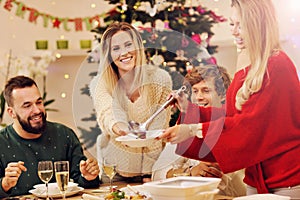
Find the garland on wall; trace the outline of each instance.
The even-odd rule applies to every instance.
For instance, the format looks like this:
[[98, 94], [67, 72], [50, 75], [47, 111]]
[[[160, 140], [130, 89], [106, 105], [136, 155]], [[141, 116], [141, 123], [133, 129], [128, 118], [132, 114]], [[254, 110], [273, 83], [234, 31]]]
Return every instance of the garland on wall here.
[[[15, 15], [24, 19], [25, 18], [25, 14], [28, 14], [28, 21], [31, 23], [35, 23], [36, 25], [38, 18], [42, 18], [43, 26], [46, 28], [50, 26], [52, 26], [52, 28], [56, 28], [58, 29], [62, 28], [66, 31], [71, 31], [73, 25], [73, 30], [78, 31], [83, 31], [85, 24], [85, 28], [88, 32], [94, 28], [93, 26], [94, 22], [98, 26], [102, 26], [104, 22], [104, 18], [106, 17], [107, 13], [86, 17], [75, 17], [77, 18], [59, 17], [55, 16], [45, 13], [41, 12], [34, 8], [26, 6], [25, 4], [19, 1], [13, 0], [6, 0], [4, 4], [3, 8], [10, 12], [15, 8], [16, 9], [15, 14]], [[2, 0], [0, 0], [1, 4]]]

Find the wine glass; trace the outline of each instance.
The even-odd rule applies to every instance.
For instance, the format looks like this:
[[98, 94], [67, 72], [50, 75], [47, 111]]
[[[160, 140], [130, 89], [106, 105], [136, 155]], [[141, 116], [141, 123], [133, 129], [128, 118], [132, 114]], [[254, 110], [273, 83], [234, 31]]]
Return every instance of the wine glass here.
[[102, 167], [104, 172], [108, 177], [110, 180], [110, 191], [112, 191], [112, 182], [114, 175], [115, 177], [116, 171], [116, 166], [117, 166], [116, 162], [112, 159], [112, 160], [108, 158], [104, 158], [102, 163]]
[[65, 199], [66, 193], [67, 188], [69, 179], [69, 162], [67, 161], [58, 161], [54, 162], [55, 175], [57, 183], [58, 186], [61, 193], [63, 197], [63, 199]]
[[46, 187], [46, 198], [47, 200], [49, 199], [48, 188], [48, 184], [51, 179], [53, 175], [53, 166], [52, 161], [39, 161], [38, 164], [38, 175], [41, 180], [45, 183]]

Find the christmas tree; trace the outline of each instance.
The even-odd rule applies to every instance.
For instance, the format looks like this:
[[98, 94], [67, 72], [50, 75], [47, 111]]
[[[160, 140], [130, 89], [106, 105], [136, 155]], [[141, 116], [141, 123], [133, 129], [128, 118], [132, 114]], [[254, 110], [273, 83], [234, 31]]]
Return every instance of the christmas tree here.
[[[101, 39], [101, 35], [106, 29], [109, 24], [114, 21], [124, 21], [130, 23], [139, 30], [144, 40], [144, 44], [146, 48], [146, 52], [149, 62], [166, 67], [167, 66], [166, 70], [171, 71], [174, 66], [179, 73], [184, 75], [190, 67], [209, 62], [215, 63], [216, 61], [210, 56], [216, 52], [217, 46], [210, 45], [210, 40], [214, 34], [211, 29], [215, 23], [224, 22], [226, 19], [200, 5], [195, 6], [193, 5], [187, 6], [185, 0], [105, 0], [112, 4], [116, 5], [113, 9], [109, 10], [104, 18], [105, 26], [99, 26], [91, 31], [99, 34], [99, 39]], [[190, 0], [190, 4], [193, 2]]]
[[[213, 36], [212, 28], [214, 24], [226, 21], [223, 17], [219, 16], [212, 11], [205, 8], [200, 5], [192, 6], [187, 6], [185, 0], [105, 0], [116, 6], [105, 14], [104, 22], [91, 31], [97, 33], [95, 40], [99, 42], [102, 34], [106, 29], [108, 25], [114, 21], [124, 21], [130, 23], [139, 30], [143, 39], [148, 61], [161, 67], [169, 72], [173, 81], [173, 89], [179, 89], [182, 85], [184, 76], [191, 67], [203, 64], [216, 62], [212, 56], [216, 52], [217, 46], [210, 45], [210, 40]], [[83, 118], [82, 121], [95, 121], [95, 126], [87, 130], [79, 127], [79, 130], [83, 133], [81, 139], [85, 143], [87, 148], [94, 145], [98, 134], [101, 133], [97, 124], [95, 116], [95, 112], [93, 112], [90, 117]], [[90, 54], [88, 58], [88, 62], [96, 62], [100, 59], [96, 48]], [[178, 110], [173, 110], [170, 122], [170, 127], [175, 124], [179, 113]], [[82, 94], [89, 95], [89, 89], [87, 84], [82, 90]], [[97, 72], [92, 72], [89, 76], [94, 77]]]

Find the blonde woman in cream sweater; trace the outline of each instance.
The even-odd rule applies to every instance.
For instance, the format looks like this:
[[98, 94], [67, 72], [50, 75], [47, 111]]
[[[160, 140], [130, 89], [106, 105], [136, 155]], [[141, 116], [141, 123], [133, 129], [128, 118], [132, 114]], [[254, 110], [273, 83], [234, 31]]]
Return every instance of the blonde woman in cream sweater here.
[[[98, 160], [101, 164], [103, 158], [113, 159], [117, 161], [117, 174], [115, 179], [129, 181], [146, 181], [146, 177], [151, 177], [152, 166], [162, 151], [164, 144], [161, 140], [153, 142], [151, 146], [136, 148], [126, 146], [115, 140], [117, 137], [128, 134], [128, 121], [132, 120], [141, 123], [147, 120], [166, 100], [172, 89], [172, 83], [171, 78], [167, 72], [155, 66], [145, 64], [145, 58], [144, 49], [141, 37], [136, 29], [126, 22], [115, 22], [107, 28], [101, 39], [100, 48], [100, 54], [101, 56], [98, 75], [92, 81], [90, 85], [90, 90], [97, 116], [97, 121], [102, 131], [97, 140], [97, 152]], [[156, 117], [148, 127], [148, 130], [163, 129], [168, 127], [170, 118], [170, 109], [166, 109]], [[102, 182], [108, 181], [106, 176], [102, 174]]]

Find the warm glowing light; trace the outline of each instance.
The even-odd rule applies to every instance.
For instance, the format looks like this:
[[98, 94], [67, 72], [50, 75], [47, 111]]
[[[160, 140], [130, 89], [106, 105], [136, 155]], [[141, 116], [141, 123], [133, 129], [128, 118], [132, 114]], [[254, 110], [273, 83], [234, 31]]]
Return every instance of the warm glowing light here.
[[100, 26], [99, 25], [99, 21], [93, 21], [93, 23], [94, 27]]
[[15, 39], [16, 37], [16, 35], [14, 34], [12, 34], [12, 38]]
[[64, 93], [61, 93], [61, 97], [64, 98], [66, 98], [66, 93], [62, 92]]
[[61, 54], [60, 53], [56, 53], [55, 56], [57, 59], [61, 58]]
[[56, 2], [54, 1], [51, 2], [52, 5], [56, 5]]
[[64, 78], [67, 79], [71, 78], [70, 77], [70, 75], [68, 74], [64, 74]]
[[93, 3], [89, 6], [94, 9], [95, 7], [96, 9], [96, 4]]
[[66, 36], [62, 35], [61, 34], [60, 39], [65, 39], [65, 37]]

